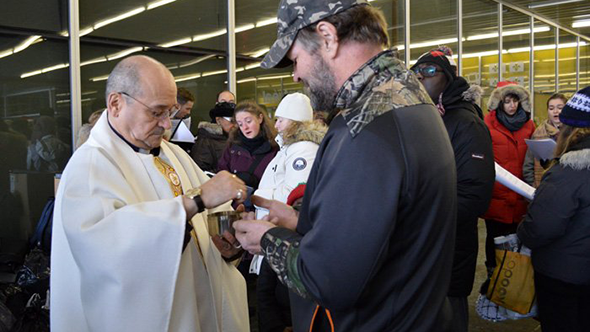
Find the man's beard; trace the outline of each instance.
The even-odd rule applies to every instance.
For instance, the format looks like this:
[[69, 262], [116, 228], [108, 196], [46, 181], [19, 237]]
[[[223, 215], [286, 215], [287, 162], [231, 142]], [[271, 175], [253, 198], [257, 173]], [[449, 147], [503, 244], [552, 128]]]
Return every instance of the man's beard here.
[[308, 80], [303, 80], [305, 94], [309, 96], [311, 101], [312, 106], [315, 111], [331, 111], [334, 106], [334, 102], [337, 91], [335, 84], [335, 77], [326, 63], [321, 56], [317, 56], [318, 61], [316, 61], [313, 67], [312, 72]]

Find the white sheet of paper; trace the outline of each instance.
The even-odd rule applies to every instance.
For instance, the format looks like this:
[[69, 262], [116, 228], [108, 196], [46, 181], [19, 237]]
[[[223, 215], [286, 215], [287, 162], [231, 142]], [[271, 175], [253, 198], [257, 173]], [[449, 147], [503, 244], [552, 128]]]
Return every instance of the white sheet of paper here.
[[535, 191], [535, 188], [529, 185], [518, 178], [499, 165], [500, 164], [495, 163], [496, 181], [507, 187], [522, 196], [529, 200], [533, 199]]
[[556, 146], [556, 142], [548, 137], [547, 139], [543, 139], [533, 140], [525, 139], [525, 141], [535, 158], [540, 159], [538, 160], [544, 159], [546, 160], [554, 158], [554, 150]]
[[179, 127], [174, 136], [171, 140], [171, 142], [185, 142], [194, 143], [195, 140], [193, 135], [187, 127], [184, 122], [180, 121]]

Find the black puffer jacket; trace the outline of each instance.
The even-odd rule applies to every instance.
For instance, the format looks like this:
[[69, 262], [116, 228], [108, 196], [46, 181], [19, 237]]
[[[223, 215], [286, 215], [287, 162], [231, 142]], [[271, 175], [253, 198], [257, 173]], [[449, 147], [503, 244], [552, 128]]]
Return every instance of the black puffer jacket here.
[[197, 139], [191, 151], [191, 156], [198, 166], [204, 171], [217, 172], [217, 164], [226, 146], [228, 136], [224, 134], [221, 126], [215, 123], [204, 122], [200, 122], [198, 126]]
[[489, 131], [483, 120], [482, 110], [474, 103], [479, 99], [482, 89], [478, 86], [470, 86], [463, 77], [459, 77], [449, 85], [443, 95], [443, 105], [445, 109], [443, 121], [448, 133], [454, 151], [457, 174], [457, 189], [458, 201], [455, 250], [451, 283], [448, 295], [454, 297], [466, 297], [471, 293], [473, 285], [478, 251], [478, 232], [477, 228], [478, 216], [482, 215], [487, 210], [492, 194], [495, 177], [492, 142]]
[[586, 137], [561, 157], [558, 163], [546, 172], [525, 217], [518, 229], [518, 235], [524, 245], [532, 249], [532, 261], [534, 270], [549, 277], [569, 283], [580, 285], [590, 285], [590, 137]]

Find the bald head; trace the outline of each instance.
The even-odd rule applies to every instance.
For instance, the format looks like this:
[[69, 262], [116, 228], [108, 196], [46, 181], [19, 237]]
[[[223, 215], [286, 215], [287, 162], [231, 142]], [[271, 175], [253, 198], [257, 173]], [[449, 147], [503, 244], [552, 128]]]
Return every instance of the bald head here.
[[126, 58], [118, 63], [111, 72], [107, 81], [105, 95], [106, 100], [110, 93], [125, 92], [130, 95], [139, 97], [145, 94], [146, 86], [154, 79], [161, 79], [174, 82], [174, 77], [166, 67], [161, 63], [147, 56], [138, 55]]
[[106, 89], [107, 108], [109, 116], [109, 121], [116, 131], [132, 144], [142, 149], [151, 149], [160, 145], [165, 130], [170, 128], [170, 111], [176, 107], [176, 97], [177, 91], [174, 78], [168, 69], [158, 61], [146, 56], [133, 56], [123, 60], [117, 64], [109, 76]]

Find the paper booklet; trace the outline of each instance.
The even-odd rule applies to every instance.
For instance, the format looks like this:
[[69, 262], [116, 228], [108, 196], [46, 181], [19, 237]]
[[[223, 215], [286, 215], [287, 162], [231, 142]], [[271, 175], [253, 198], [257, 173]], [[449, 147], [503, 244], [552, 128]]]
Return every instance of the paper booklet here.
[[545, 139], [541, 139], [535, 140], [529, 139], [525, 139], [526, 143], [536, 159], [541, 160], [550, 160], [554, 158], [554, 150], [556, 146], [556, 142], [552, 139], [549, 138]]
[[195, 139], [193, 135], [187, 127], [184, 122], [180, 121], [179, 126], [179, 127], [176, 131], [173, 138], [169, 141], [174, 142], [185, 142], [194, 143]]
[[522, 196], [529, 200], [533, 199], [535, 191], [535, 188], [529, 185], [515, 176], [499, 165], [500, 164], [495, 163], [496, 181], [507, 187]]

